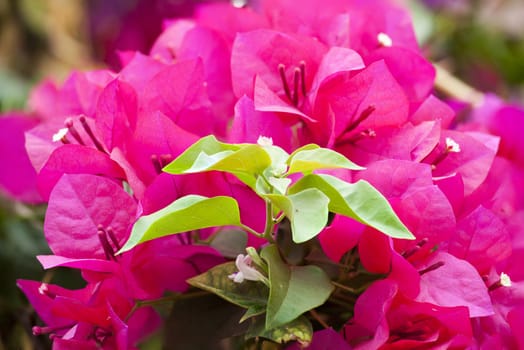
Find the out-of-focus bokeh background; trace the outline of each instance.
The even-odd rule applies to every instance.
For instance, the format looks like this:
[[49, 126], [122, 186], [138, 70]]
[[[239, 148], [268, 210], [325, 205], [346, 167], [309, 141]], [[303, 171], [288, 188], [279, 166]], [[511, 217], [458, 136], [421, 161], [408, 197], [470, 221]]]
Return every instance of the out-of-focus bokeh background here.
[[[48, 77], [60, 82], [73, 70], [83, 70], [109, 66], [118, 69], [117, 50], [139, 50], [146, 52], [156, 36], [161, 32], [163, 18], [190, 16], [197, 0], [0, 0], [0, 112], [23, 108], [31, 88], [37, 82]], [[492, 91], [509, 100], [524, 103], [524, 0], [403, 0], [412, 11], [419, 40], [429, 58], [478, 90], [484, 92]], [[71, 271], [56, 271], [44, 274], [36, 259], [36, 255], [49, 253], [42, 232], [42, 223], [45, 207], [31, 207], [10, 201], [0, 194], [0, 349], [48, 349], [49, 343], [46, 336], [36, 337], [31, 336], [31, 327], [36, 317], [25, 299], [16, 287], [16, 278], [50, 280], [70, 288], [81, 285], [81, 279]], [[0, 148], [0, 152], [9, 152], [9, 149]]]

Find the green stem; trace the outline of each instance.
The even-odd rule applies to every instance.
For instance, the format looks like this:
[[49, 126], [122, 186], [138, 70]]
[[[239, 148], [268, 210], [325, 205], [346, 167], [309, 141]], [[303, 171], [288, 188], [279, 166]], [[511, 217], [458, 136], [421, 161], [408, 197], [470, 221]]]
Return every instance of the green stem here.
[[355, 289], [350, 287], [343, 284], [337, 283], [339, 282], [332, 281], [331, 283], [336, 287], [349, 292], [353, 294], [359, 293], [357, 292], [359, 291]]
[[250, 233], [256, 236], [257, 237], [263, 238], [264, 237], [263, 234], [260, 233], [248, 226], [244, 224], [240, 223], [239, 227], [240, 227], [249, 233]]
[[273, 208], [272, 203], [268, 200], [265, 201], [266, 205], [266, 221], [265, 228], [263, 236], [267, 241], [271, 243], [275, 243], [273, 236], [274, 226], [275, 226], [273, 218]]

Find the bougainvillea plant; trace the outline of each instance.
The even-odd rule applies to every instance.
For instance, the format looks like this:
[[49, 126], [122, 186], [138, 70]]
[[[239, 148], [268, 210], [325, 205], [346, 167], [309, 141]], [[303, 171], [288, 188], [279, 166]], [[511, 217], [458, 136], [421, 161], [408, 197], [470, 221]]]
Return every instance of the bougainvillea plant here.
[[[70, 290], [48, 282], [21, 280], [17, 283], [42, 320], [32, 329], [35, 336], [49, 335], [55, 349], [134, 349], [160, 328], [166, 348], [174, 349], [515, 349], [523, 346], [524, 293], [521, 260], [524, 230], [522, 117], [524, 110], [487, 94], [481, 103], [461, 111], [462, 118], [456, 118], [454, 109], [433, 95], [435, 71], [419, 50], [407, 11], [385, 0], [346, 0], [324, 1], [259, 0], [242, 7], [219, 1], [197, 6], [191, 18], [170, 18], [148, 54], [130, 51], [118, 52], [121, 69], [74, 72], [61, 86], [47, 80], [32, 91], [27, 110], [0, 118], [0, 145], [9, 151], [0, 153], [3, 170], [0, 177], [1, 190], [15, 199], [29, 203], [47, 203], [43, 232], [53, 254], [36, 257], [45, 269], [63, 267], [79, 270], [85, 283], [82, 289]], [[167, 302], [172, 307], [169, 317], [157, 307]]]

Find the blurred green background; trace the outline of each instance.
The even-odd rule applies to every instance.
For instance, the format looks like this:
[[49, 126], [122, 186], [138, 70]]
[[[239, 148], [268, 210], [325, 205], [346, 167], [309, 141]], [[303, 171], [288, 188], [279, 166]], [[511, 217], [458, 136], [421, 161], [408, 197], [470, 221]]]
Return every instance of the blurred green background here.
[[[118, 36], [122, 21], [137, 3], [131, 0], [89, 0], [0, 0], [0, 112], [16, 109], [23, 109], [31, 87], [47, 76], [61, 82], [72, 69], [86, 70], [104, 66], [104, 47]], [[511, 100], [524, 102], [524, 0], [478, 0], [474, 1], [456, 0], [404, 1], [412, 11], [418, 36], [428, 57], [477, 89], [484, 92], [491, 91]], [[52, 281], [70, 288], [82, 285], [79, 276], [73, 271], [59, 270], [44, 274], [34, 256], [49, 253], [42, 232], [42, 223], [45, 211], [44, 207], [31, 207], [10, 201], [0, 195], [0, 349], [47, 349], [51, 345], [45, 335], [37, 338], [31, 335], [31, 327], [37, 318], [14, 283], [17, 278]], [[165, 0], [154, 0], [157, 5]], [[161, 27], [155, 26], [152, 33]]]

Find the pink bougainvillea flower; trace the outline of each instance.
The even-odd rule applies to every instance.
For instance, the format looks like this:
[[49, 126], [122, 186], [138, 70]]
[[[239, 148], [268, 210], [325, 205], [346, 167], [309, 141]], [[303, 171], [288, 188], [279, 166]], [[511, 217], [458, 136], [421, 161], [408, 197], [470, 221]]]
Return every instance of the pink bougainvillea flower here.
[[471, 340], [472, 332], [467, 309], [463, 307], [444, 307], [422, 302], [417, 302], [402, 296], [399, 292], [396, 283], [387, 279], [374, 282], [359, 298], [355, 306], [355, 315], [344, 328], [345, 338], [351, 345], [353, 349], [405, 349], [421, 347], [442, 348], [455, 346], [459, 348], [467, 346]]
[[359, 240], [365, 229], [365, 225], [362, 224], [351, 218], [344, 216], [336, 215], [331, 224], [324, 229], [319, 235], [319, 241], [323, 250], [329, 258], [337, 262], [339, 261], [343, 255], [357, 245]]
[[478, 317], [489, 316], [494, 313], [491, 301], [486, 287], [482, 279], [473, 266], [466, 261], [457, 258], [447, 253], [441, 252], [437, 252], [431, 256], [418, 268], [423, 271], [420, 282], [421, 291], [416, 300], [422, 302], [428, 302], [445, 307], [453, 307], [464, 306], [468, 308], [470, 317]]
[[99, 230], [106, 230], [105, 240], [121, 246], [128, 237], [130, 226], [134, 222], [137, 210], [135, 200], [113, 181], [102, 177], [88, 174], [65, 174], [60, 179], [51, 193], [44, 226], [44, 231], [51, 250], [57, 255], [76, 258], [105, 258], [104, 244], [98, 234]]
[[35, 126], [38, 120], [31, 119], [23, 115], [15, 114], [8, 114], [0, 117], [0, 164], [3, 165], [0, 174], [0, 190], [5, 194], [15, 199], [30, 203], [39, 203], [41, 199], [36, 187], [36, 172], [32, 166], [25, 150], [24, 139], [24, 132]]
[[457, 223], [457, 230], [447, 243], [449, 253], [453, 254], [455, 257], [463, 259], [472, 264], [482, 276], [488, 274], [491, 267], [509, 257], [512, 251], [511, 243], [511, 239], [506, 226], [493, 212], [481, 206], [468, 215], [460, 219]]
[[[160, 321], [159, 317], [152, 308], [143, 308], [130, 315], [134, 302], [126, 296], [125, 287], [115, 279], [108, 279], [101, 282], [90, 284], [82, 290], [71, 291], [52, 285], [34, 281], [19, 280], [18, 285], [32, 302], [35, 309], [46, 325], [45, 327], [36, 326], [32, 329], [35, 335], [49, 334], [52, 339], [57, 341], [56, 347], [66, 349], [76, 345], [82, 348], [94, 349], [101, 345], [104, 349], [113, 349], [126, 350], [157, 328]], [[127, 324], [121, 320], [126, 319]]]
[[295, 343], [285, 349], [288, 350], [298, 350], [302, 349], [313, 350], [329, 350], [333, 349], [342, 350], [350, 350], [352, 349], [348, 343], [345, 340], [342, 335], [331, 328], [327, 328], [319, 331], [314, 332], [313, 337], [311, 343], [304, 348], [301, 344]]

